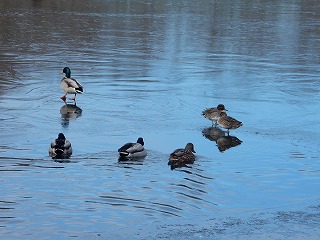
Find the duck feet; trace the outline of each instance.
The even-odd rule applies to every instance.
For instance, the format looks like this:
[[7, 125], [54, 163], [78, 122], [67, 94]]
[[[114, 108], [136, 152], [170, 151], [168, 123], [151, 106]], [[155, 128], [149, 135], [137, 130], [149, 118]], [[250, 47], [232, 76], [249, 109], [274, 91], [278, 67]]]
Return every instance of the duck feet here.
[[61, 97], [60, 97], [65, 103], [66, 101], [66, 94]]
[[76, 99], [76, 95], [73, 96], [75, 97], [69, 98], [69, 99], [74, 101], [75, 103]]

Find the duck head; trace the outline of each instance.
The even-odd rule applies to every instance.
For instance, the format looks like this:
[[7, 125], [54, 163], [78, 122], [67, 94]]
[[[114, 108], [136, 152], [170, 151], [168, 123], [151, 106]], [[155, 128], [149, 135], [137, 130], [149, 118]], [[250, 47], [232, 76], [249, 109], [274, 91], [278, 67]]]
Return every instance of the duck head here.
[[224, 104], [218, 104], [217, 109], [221, 111], [227, 111], [227, 108], [226, 110]]
[[69, 67], [65, 67], [61, 73], [61, 74], [65, 74], [66, 77], [69, 78], [71, 77], [71, 71]]
[[66, 139], [63, 133], [59, 133], [58, 135], [58, 139], [65, 140]]
[[194, 150], [194, 145], [191, 143], [187, 143], [185, 149], [185, 150], [195, 153], [197, 152]]
[[226, 112], [221, 112], [220, 115], [220, 117], [227, 116]]
[[144, 146], [144, 142], [142, 137], [139, 137], [137, 141], [137, 143], [139, 143], [143, 146]]

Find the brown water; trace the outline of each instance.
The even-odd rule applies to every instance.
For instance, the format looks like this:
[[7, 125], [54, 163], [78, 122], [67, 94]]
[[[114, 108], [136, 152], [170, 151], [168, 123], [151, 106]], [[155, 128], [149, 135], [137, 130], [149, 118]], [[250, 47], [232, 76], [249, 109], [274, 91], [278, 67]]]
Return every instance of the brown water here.
[[[319, 119], [320, 8], [316, 1], [135, 1], [60, 1], [36, 0], [32, 1], [2, 0], [0, 4], [0, 108], [1, 112], [0, 133], [0, 239], [258, 239], [319, 239], [320, 194]], [[238, 139], [239, 145], [219, 150], [211, 128], [211, 122], [201, 116], [202, 109], [224, 103], [230, 115], [242, 121], [244, 125], [239, 129], [231, 130], [230, 135]], [[69, 65], [73, 76], [83, 84], [85, 93], [77, 96], [77, 106], [66, 105], [58, 98], [64, 94], [59, 85], [62, 68]], [[50, 141], [63, 131], [73, 145], [74, 153], [69, 162], [54, 162], [47, 153]], [[118, 162], [117, 149], [124, 143], [135, 140], [140, 136], [144, 137], [148, 156], [142, 161]], [[168, 155], [173, 150], [184, 146], [188, 142], [194, 142], [197, 158], [193, 165], [172, 170], [167, 164]]]

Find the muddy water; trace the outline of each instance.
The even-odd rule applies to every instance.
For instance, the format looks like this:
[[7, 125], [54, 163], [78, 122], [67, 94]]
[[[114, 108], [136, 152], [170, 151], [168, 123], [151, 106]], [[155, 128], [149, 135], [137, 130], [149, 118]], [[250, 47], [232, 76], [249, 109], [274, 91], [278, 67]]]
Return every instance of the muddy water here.
[[[0, 74], [0, 172], [1, 191], [0, 202], [0, 238], [7, 239], [159, 239], [271, 239], [316, 239], [319, 235], [319, 182], [320, 178], [319, 145], [320, 131], [319, 120], [319, 67], [320, 57], [319, 6], [313, 1], [250, 2], [172, 1], [29, 1], [4, 0], [0, 2], [1, 55]], [[245, 125], [229, 132], [237, 144], [220, 146], [217, 137], [222, 132], [211, 128], [211, 122], [201, 116], [202, 109], [224, 103], [229, 115], [242, 121]], [[61, 69], [69, 65], [73, 76], [83, 84], [85, 93], [77, 96], [76, 107], [70, 100], [66, 106], [60, 99], [63, 93], [59, 86]], [[142, 161], [118, 162], [117, 150], [123, 143], [136, 140], [140, 135], [144, 138], [148, 156]], [[188, 142], [194, 142], [197, 158], [195, 164], [172, 170], [167, 164], [168, 155], [175, 148], [183, 147]], [[50, 141], [63, 131], [73, 145], [74, 153], [69, 161], [57, 162], [47, 156]]]

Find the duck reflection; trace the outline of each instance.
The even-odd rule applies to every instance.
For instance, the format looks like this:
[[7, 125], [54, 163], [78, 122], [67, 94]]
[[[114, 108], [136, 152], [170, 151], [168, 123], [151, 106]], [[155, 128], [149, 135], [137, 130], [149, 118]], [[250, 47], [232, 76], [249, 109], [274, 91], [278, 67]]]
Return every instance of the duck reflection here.
[[131, 165], [143, 165], [144, 159], [145, 158], [133, 158], [119, 157], [118, 159], [118, 163], [122, 164]]
[[60, 111], [61, 115], [62, 123], [63, 126], [67, 126], [68, 125], [70, 120], [75, 119], [81, 116], [82, 114], [82, 109], [75, 104], [65, 104], [65, 105], [61, 107]]
[[202, 132], [203, 136], [211, 141], [215, 141], [220, 152], [224, 152], [226, 150], [230, 148], [235, 147], [241, 144], [242, 142], [240, 139], [234, 136], [226, 135], [226, 132], [221, 129], [217, 127], [210, 127], [202, 130]]
[[206, 128], [202, 130], [202, 132], [203, 136], [210, 140], [211, 141], [216, 141], [220, 138], [225, 136], [225, 132], [219, 128], [217, 127], [208, 127], [210, 128]]
[[229, 136], [224, 136], [220, 138], [216, 141], [217, 145], [218, 148], [220, 152], [224, 152], [226, 150], [230, 148], [235, 147], [241, 144], [242, 142], [241, 140], [234, 136], [233, 136], [227, 135]]

